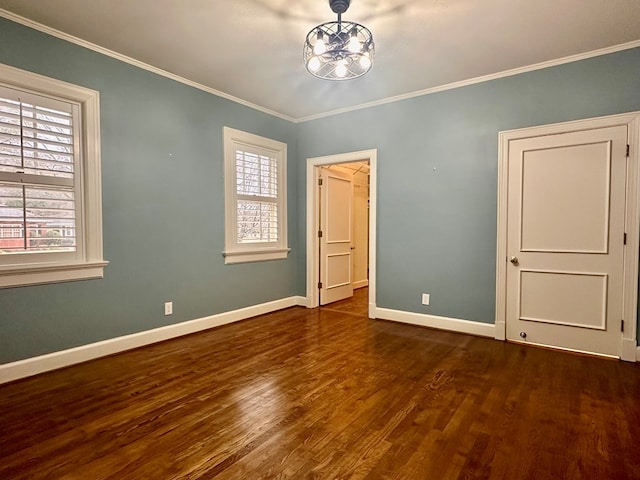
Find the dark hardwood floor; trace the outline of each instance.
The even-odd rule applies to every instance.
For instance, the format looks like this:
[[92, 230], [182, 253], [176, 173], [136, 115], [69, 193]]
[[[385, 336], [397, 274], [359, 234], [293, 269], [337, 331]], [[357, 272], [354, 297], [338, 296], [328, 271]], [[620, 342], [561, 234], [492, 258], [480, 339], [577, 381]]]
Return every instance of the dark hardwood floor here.
[[314, 311], [296, 307], [223, 327], [0, 386], [0, 479], [252, 479], [269, 478], [292, 479], [640, 479], [640, 365], [515, 345], [482, 338], [366, 319], [366, 296], [357, 291], [355, 303], [344, 302]]
[[354, 290], [353, 297], [343, 300], [334, 302], [322, 307], [323, 311], [332, 311], [368, 317], [368, 288], [365, 287]]

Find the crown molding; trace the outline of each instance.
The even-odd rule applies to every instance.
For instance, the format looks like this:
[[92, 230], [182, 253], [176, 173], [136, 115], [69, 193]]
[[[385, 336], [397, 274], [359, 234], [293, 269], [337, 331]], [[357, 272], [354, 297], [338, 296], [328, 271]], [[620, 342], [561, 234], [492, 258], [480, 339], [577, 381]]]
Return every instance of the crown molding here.
[[552, 60], [482, 76], [416, 91], [383, 99], [329, 111], [296, 119], [296, 123], [300, 123], [349, 112], [368, 108], [422, 96], [454, 89], [485, 82], [565, 64], [630, 49], [640, 47], [640, 40], [629, 42], [626, 43]]
[[204, 85], [119, 53], [42, 24], [0, 8], [0, 16], [20, 24], [124, 62], [159, 75], [248, 107], [293, 123], [300, 123], [400, 101], [507, 77], [561, 65], [625, 50], [640, 47], [640, 40], [633, 41], [587, 52], [568, 56], [527, 66], [511, 69], [496, 73], [433, 87], [352, 106], [328, 111], [308, 116], [296, 118], [284, 114], [250, 102]]
[[282, 119], [288, 121], [295, 123], [297, 119], [275, 111], [212, 88], [143, 62], [71, 35], [0, 8], [0, 16], [9, 20], [69, 42], [107, 56], [170, 79], [245, 106]]

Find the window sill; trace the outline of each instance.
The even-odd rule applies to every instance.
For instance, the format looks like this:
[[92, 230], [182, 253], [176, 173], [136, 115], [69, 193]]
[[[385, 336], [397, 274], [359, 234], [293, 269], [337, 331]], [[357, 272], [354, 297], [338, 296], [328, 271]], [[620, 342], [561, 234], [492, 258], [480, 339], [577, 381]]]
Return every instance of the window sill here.
[[289, 248], [284, 248], [280, 249], [258, 250], [227, 251], [222, 253], [225, 259], [225, 264], [232, 264], [254, 262], [275, 260], [286, 259], [291, 249]]
[[13, 268], [5, 270], [0, 269], [0, 288], [5, 288], [54, 283], [82, 280], [99, 278], [103, 278], [104, 274], [104, 267], [109, 263], [105, 261], [76, 264], [38, 265], [26, 267]]

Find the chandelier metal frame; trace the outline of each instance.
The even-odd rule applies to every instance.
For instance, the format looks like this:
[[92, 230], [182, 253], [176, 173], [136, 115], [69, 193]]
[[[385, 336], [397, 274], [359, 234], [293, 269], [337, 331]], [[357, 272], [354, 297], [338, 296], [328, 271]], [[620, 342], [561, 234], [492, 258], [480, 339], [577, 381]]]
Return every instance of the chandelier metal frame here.
[[306, 68], [313, 75], [321, 79], [336, 80], [348, 80], [362, 76], [371, 69], [375, 53], [375, 47], [371, 31], [362, 25], [351, 21], [343, 21], [341, 15], [349, 8], [350, 0], [329, 0], [330, 7], [338, 17], [337, 21], [327, 22], [316, 26], [307, 34], [303, 48], [303, 56]]

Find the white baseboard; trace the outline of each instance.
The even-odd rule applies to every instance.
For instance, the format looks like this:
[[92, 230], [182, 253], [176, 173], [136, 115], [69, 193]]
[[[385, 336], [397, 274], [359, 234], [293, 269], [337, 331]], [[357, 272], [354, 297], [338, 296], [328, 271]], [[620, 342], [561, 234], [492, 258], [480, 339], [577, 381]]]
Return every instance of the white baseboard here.
[[352, 287], [353, 285], [353, 289], [364, 288], [362, 287], [367, 287], [369, 283], [368, 280], [369, 279], [364, 279], [364, 280], [353, 282]]
[[383, 308], [375, 308], [375, 318], [389, 320], [416, 325], [481, 336], [494, 338], [495, 332], [495, 325], [453, 318], [436, 316], [411, 312], [401, 311]]
[[294, 306], [306, 306], [306, 297], [297, 296], [282, 299], [184, 322], [102, 341], [14, 362], [0, 365], [0, 384], [27, 377], [105, 356], [117, 353], [208, 329]]
[[637, 347], [636, 352], [636, 361], [639, 362], [640, 362], [640, 347]]

